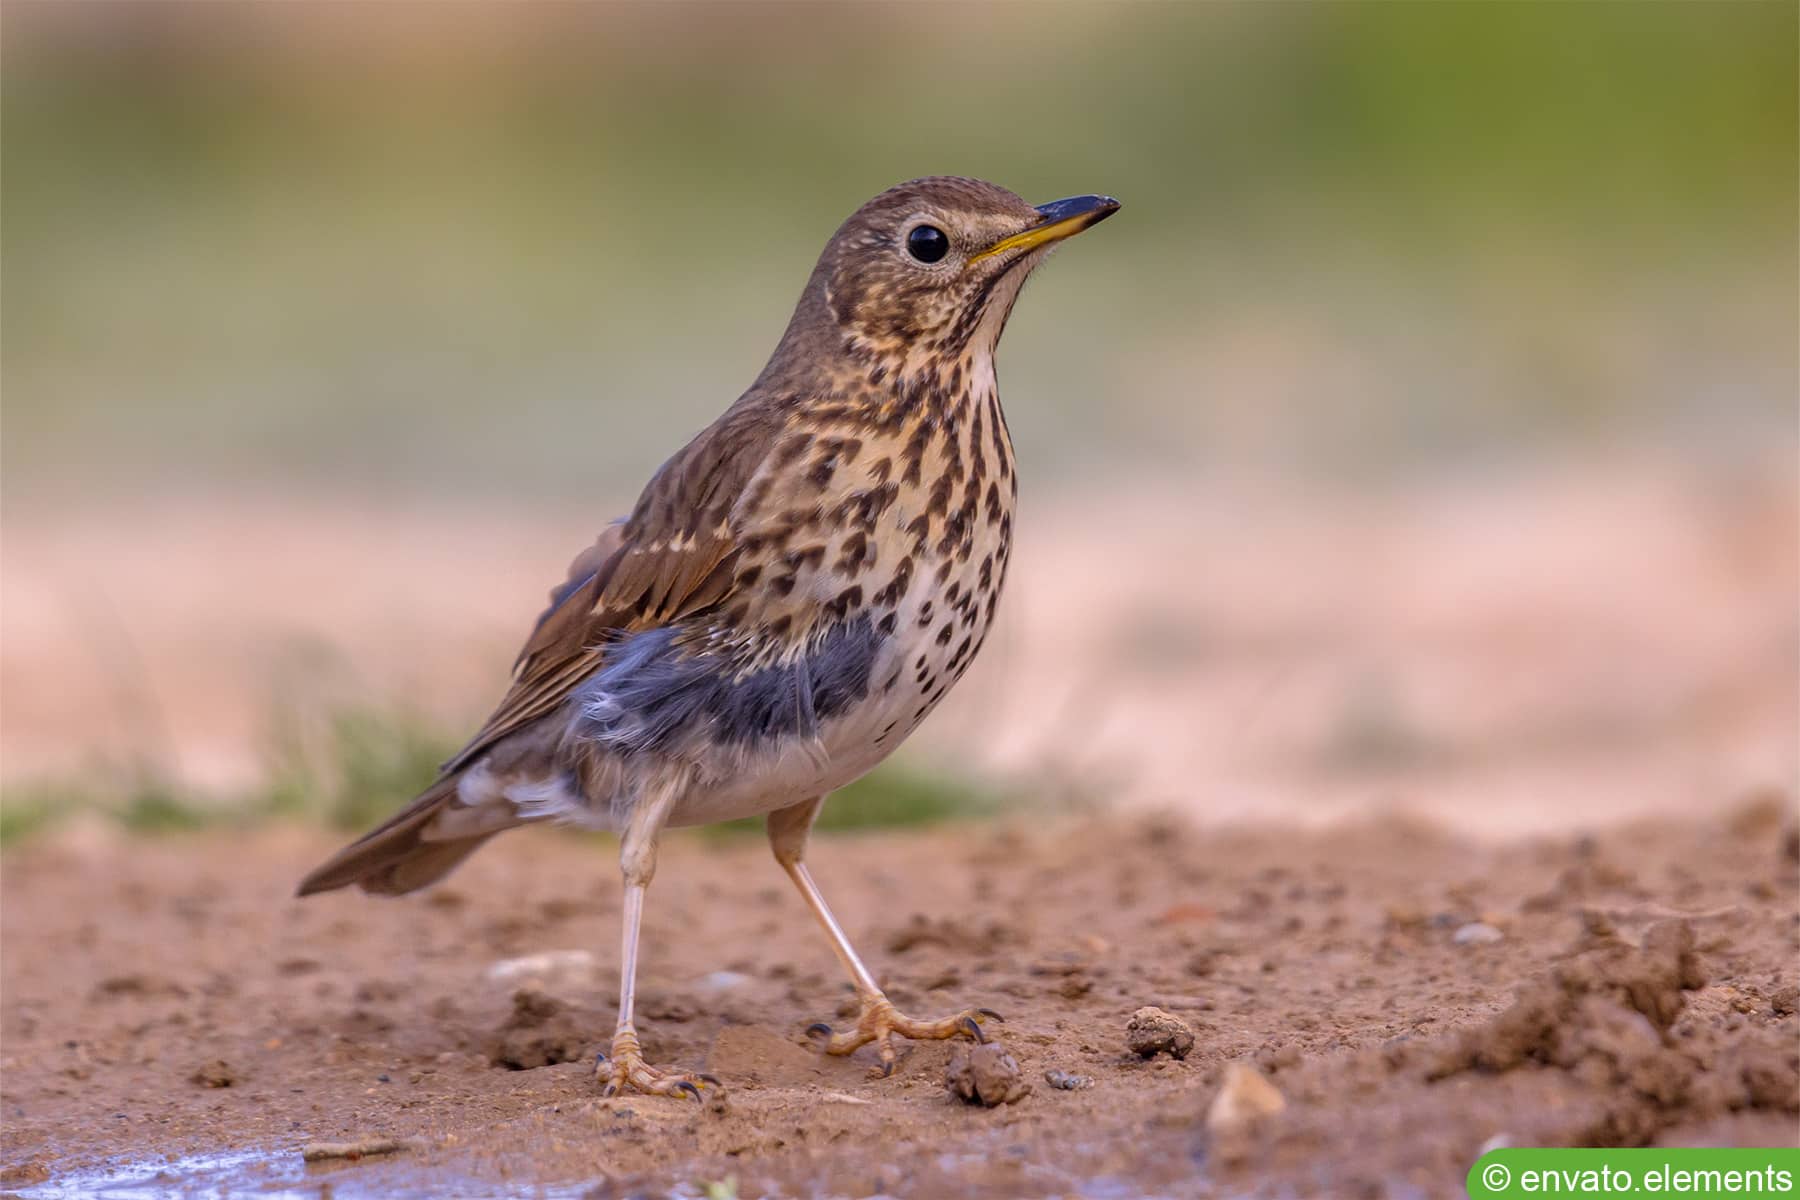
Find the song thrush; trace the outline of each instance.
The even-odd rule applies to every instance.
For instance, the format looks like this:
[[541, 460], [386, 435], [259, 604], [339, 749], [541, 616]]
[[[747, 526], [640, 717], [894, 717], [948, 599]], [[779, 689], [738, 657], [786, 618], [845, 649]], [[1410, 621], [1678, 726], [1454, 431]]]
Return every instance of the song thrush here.
[[301, 895], [357, 884], [370, 893], [404, 894], [441, 878], [498, 831], [551, 818], [618, 831], [625, 888], [619, 1010], [611, 1057], [599, 1063], [607, 1092], [693, 1093], [712, 1077], [655, 1069], [644, 1062], [632, 1019], [639, 922], [662, 828], [764, 814], [774, 855], [828, 934], [861, 999], [860, 1019], [825, 1043], [835, 1055], [877, 1042], [882, 1075], [895, 1064], [894, 1038], [981, 1037], [980, 1008], [925, 1022], [902, 1016], [886, 998], [827, 907], [802, 860], [809, 830], [827, 794], [864, 774], [900, 745], [967, 669], [988, 632], [1010, 556], [1016, 481], [1013, 453], [997, 393], [994, 349], [1025, 279], [1057, 243], [1117, 211], [1115, 199], [1085, 195], [1034, 208], [1000, 186], [969, 179], [933, 176], [897, 186], [858, 208], [829, 241], [771, 358], [748, 392], [655, 473], [629, 517], [610, 526], [574, 563], [517, 658], [512, 686], [486, 724], [409, 807], [323, 864], [300, 884]]

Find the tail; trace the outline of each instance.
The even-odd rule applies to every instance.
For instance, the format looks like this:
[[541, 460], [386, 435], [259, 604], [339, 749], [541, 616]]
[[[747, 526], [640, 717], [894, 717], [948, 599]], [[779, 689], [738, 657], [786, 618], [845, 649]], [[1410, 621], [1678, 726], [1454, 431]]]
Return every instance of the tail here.
[[305, 877], [298, 886], [297, 895], [304, 896], [357, 884], [366, 892], [385, 895], [399, 895], [419, 889], [444, 877], [489, 839], [497, 829], [475, 835], [445, 838], [432, 836], [435, 819], [457, 794], [457, 775], [450, 775], [435, 783], [392, 819], [350, 844]]

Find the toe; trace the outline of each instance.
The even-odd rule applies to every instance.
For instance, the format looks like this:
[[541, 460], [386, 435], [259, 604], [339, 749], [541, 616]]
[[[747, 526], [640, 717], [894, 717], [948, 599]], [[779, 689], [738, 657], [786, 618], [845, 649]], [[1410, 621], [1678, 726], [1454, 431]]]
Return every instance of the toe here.
[[860, 1030], [834, 1035], [826, 1042], [824, 1048], [826, 1053], [833, 1056], [845, 1056], [874, 1040], [876, 1035]]

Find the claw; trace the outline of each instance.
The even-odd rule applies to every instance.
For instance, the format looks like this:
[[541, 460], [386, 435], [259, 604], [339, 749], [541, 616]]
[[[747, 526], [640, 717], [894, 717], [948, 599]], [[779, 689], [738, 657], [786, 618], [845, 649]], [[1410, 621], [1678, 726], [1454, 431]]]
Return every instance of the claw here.
[[823, 1022], [816, 1022], [806, 1030], [807, 1037], [815, 1037], [820, 1036], [829, 1037], [833, 1035], [833, 1030], [831, 1026]]
[[878, 1063], [871, 1066], [868, 1074], [871, 1079], [886, 1078], [894, 1074], [897, 1063], [895, 1039], [925, 1040], [967, 1037], [983, 1045], [991, 1041], [981, 1025], [981, 1018], [1004, 1019], [991, 1009], [972, 1009], [935, 1021], [914, 1020], [899, 1013], [885, 996], [877, 992], [863, 997], [860, 1013], [854, 1029], [835, 1034], [824, 1022], [814, 1024], [807, 1031], [809, 1036], [824, 1034], [829, 1035], [820, 1049], [830, 1056], [846, 1056], [873, 1042], [879, 1051]]
[[634, 1029], [628, 1025], [621, 1027], [614, 1037], [611, 1058], [604, 1052], [596, 1054], [596, 1073], [602, 1097], [612, 1098], [633, 1090], [647, 1094], [671, 1096], [691, 1095], [697, 1100], [704, 1099], [698, 1081], [703, 1081], [723, 1092], [723, 1086], [715, 1076], [696, 1075], [660, 1070], [644, 1062]]

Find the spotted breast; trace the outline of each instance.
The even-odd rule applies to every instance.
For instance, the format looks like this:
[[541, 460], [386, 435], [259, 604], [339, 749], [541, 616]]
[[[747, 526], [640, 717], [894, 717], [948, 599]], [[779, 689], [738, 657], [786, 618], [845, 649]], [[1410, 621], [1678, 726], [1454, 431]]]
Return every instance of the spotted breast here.
[[[620, 756], [675, 756], [693, 764], [695, 784], [670, 813], [673, 824], [701, 823], [754, 814], [851, 783], [892, 751], [918, 726], [975, 659], [996, 610], [1010, 552], [1016, 484], [1012, 450], [989, 362], [973, 354], [897, 396], [874, 385], [839, 389], [837, 400], [795, 406], [733, 514], [744, 529], [732, 600], [707, 614], [624, 640], [578, 694], [577, 737], [589, 746], [589, 775], [606, 776]], [[594, 776], [581, 791], [591, 795], [617, 783]]]

